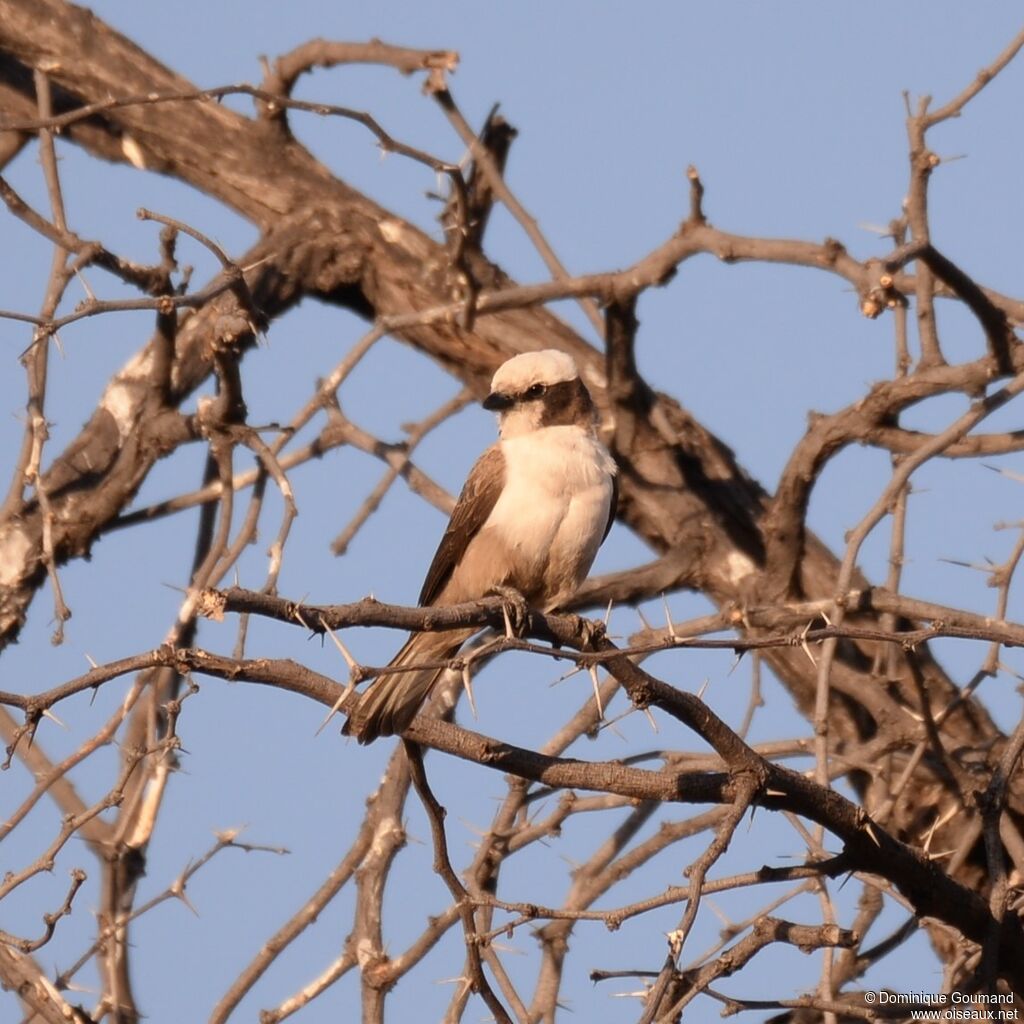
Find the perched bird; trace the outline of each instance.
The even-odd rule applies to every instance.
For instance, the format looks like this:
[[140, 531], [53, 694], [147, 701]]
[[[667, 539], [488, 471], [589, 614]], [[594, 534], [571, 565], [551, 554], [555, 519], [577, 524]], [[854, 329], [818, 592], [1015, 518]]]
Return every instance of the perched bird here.
[[[529, 606], [548, 612], [564, 604], [581, 585], [613, 521], [617, 492], [614, 461], [596, 435], [596, 410], [572, 358], [559, 350], [525, 352], [505, 362], [495, 373], [483, 407], [498, 413], [500, 440], [485, 451], [472, 468], [428, 572], [419, 599], [420, 605], [454, 605], [511, 589], [521, 594]], [[361, 697], [342, 731], [367, 744], [380, 736], [401, 733], [408, 726], [445, 670], [437, 667], [381, 675]], [[390, 665], [395, 668], [451, 659], [476, 628], [412, 634]]]

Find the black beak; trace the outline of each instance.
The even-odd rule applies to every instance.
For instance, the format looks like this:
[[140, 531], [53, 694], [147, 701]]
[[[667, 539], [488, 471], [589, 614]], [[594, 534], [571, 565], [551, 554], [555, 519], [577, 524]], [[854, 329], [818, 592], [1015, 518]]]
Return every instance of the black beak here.
[[484, 400], [482, 404], [484, 409], [492, 411], [501, 411], [509, 408], [515, 403], [511, 396], [497, 392], [488, 395]]

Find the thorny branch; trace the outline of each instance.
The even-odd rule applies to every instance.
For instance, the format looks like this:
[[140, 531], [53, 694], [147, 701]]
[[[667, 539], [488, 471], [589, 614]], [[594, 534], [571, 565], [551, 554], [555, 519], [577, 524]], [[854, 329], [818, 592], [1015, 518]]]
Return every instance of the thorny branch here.
[[[352, 691], [301, 663], [242, 655], [248, 617], [270, 618], [337, 641], [353, 687], [392, 670], [359, 662], [352, 628], [492, 629], [479, 657], [456, 659], [447, 667], [469, 670], [508, 651], [530, 655], [531, 667], [558, 660], [593, 676], [602, 700], [588, 696], [539, 751], [443, 722], [459, 692], [453, 685], [413, 724], [326, 878], [226, 986], [211, 1019], [225, 1022], [283, 954], [346, 889], [355, 889], [351, 930], [303, 986], [261, 1013], [265, 1022], [287, 1019], [358, 969], [364, 1020], [383, 1022], [389, 993], [462, 925], [464, 958], [446, 1020], [459, 1021], [477, 993], [497, 1020], [553, 1021], [563, 998], [571, 931], [595, 925], [616, 930], [682, 905], [663, 964], [596, 975], [645, 978], [643, 1021], [674, 1021], [697, 996], [719, 1000], [729, 1013], [769, 1006], [872, 1019], [849, 985], [925, 924], [951, 988], [971, 983], [992, 996], [1024, 992], [1021, 876], [1024, 854], [1023, 725], [1004, 736], [978, 699], [980, 681], [1004, 673], [1003, 651], [1024, 645], [1024, 626], [1007, 618], [1024, 535], [1001, 563], [985, 566], [997, 594], [993, 615], [903, 594], [901, 570], [913, 522], [907, 501], [912, 474], [930, 459], [994, 458], [1024, 449], [1022, 431], [973, 432], [1024, 387], [1024, 356], [1013, 326], [1024, 322], [1024, 300], [987, 288], [933, 241], [928, 184], [941, 167], [927, 132], [963, 111], [1024, 46], [1024, 32], [945, 106], [908, 102], [909, 180], [890, 249], [859, 261], [841, 243], [744, 236], [711, 225], [704, 181], [689, 167], [686, 219], [664, 242], [627, 269], [572, 277], [503, 173], [514, 131], [493, 112], [478, 133], [463, 116], [448, 79], [459, 58], [451, 51], [314, 40], [266, 65], [263, 83], [194, 89], [95, 21], [96, 64], [73, 44], [83, 13], [59, 0], [44, 0], [46, 23], [26, 0], [0, 0], [0, 161], [36, 140], [50, 209], [41, 214], [0, 177], [0, 200], [55, 253], [38, 312], [0, 311], [0, 317], [25, 324], [25, 427], [0, 514], [0, 644], [16, 639], [38, 588], [50, 580], [58, 642], [69, 614], [57, 570], [108, 531], [144, 526], [197, 505], [202, 511], [184, 599], [161, 647], [108, 662], [64, 683], [0, 693], [0, 735], [32, 778], [0, 830], [0, 842], [52, 800], [62, 818], [58, 830], [0, 882], [0, 898], [36, 884], [80, 846], [102, 866], [95, 942], [51, 982], [31, 954], [56, 947], [88, 881], [76, 864], [70, 887], [44, 905], [43, 930], [0, 932], [0, 983], [16, 992], [24, 1013], [49, 1021], [139, 1020], [127, 928], [163, 901], [186, 898], [187, 881], [222, 848], [244, 846], [230, 832], [159, 895], [135, 902], [146, 855], [184, 744], [177, 734], [182, 701], [197, 692], [194, 675], [254, 683], [345, 710]], [[349, 550], [399, 479], [445, 513], [453, 500], [411, 457], [421, 440], [480, 395], [494, 366], [540, 339], [574, 353], [600, 407], [620, 469], [622, 522], [657, 551], [657, 561], [589, 582], [579, 606], [636, 603], [685, 587], [701, 589], [718, 610], [612, 643], [599, 622], [531, 613], [522, 636], [505, 635], [501, 600], [414, 610], [368, 599], [329, 607], [277, 596], [299, 502], [290, 473], [341, 448], [362, 452], [388, 467], [334, 540], [337, 555]], [[638, 301], [701, 255], [819, 269], [852, 285], [864, 316], [894, 315], [897, 371], [844, 410], [813, 417], [771, 497], [750, 480], [721, 443], [640, 375]], [[262, 238], [245, 254], [230, 254], [200, 228], [144, 209], [139, 216], [163, 224], [157, 262], [140, 265], [77, 233], [62, 194], [54, 137], [139, 168], [166, 168], [256, 223]], [[307, 296], [370, 318], [373, 324], [295, 412], [264, 428], [248, 423], [246, 355], [259, 335]], [[436, 242], [330, 176], [292, 134], [287, 116], [301, 113], [362, 124], [383, 152], [399, 154], [448, 180], [443, 242]], [[48, 362], [64, 331], [87, 317], [134, 309], [154, 313], [154, 338], [111, 382], [90, 423], [62, 454], [48, 450]], [[317, 68], [366, 62], [419, 73], [473, 167], [394, 139], [371, 112], [292, 97], [297, 78]], [[376, 436], [351, 418], [342, 390], [372, 348], [389, 335], [419, 348], [462, 381], [458, 394], [393, 441]], [[855, 443], [892, 453], [893, 475], [836, 560], [806, 528], [811, 496], [835, 458]], [[461, 760], [483, 779], [504, 772], [506, 792], [462, 873], [423, 765], [428, 748]], [[423, 801], [448, 901], [392, 947], [384, 896], [398, 891], [409, 785]], [[773, 942], [821, 951], [818, 994], [790, 1000], [742, 1000], [711, 988]], [[736, 731], [686, 684], [687, 653], [698, 649], [758, 656], [750, 707]], [[559, 842], [583, 817], [608, 823], [607, 835], [576, 867], [562, 904], [535, 902], [508, 868]], [[736, 826], [753, 807], [788, 815], [807, 847], [806, 862], [709, 877], [726, 851], [745, 846]], [[552, 280], [517, 286], [486, 260], [484, 230], [493, 203], [510, 210], [542, 256]], [[659, 710], [664, 745], [610, 759], [565, 756], [584, 736], [600, 741], [619, 727], [599, 713], [622, 690], [633, 710]], [[746, 739], [763, 703], [761, 662], [780, 678], [814, 728], [814, 736], [754, 744]], [[688, 939], [714, 894], [787, 882], [799, 885], [727, 925], [711, 950], [695, 957]], [[195, 443], [206, 446], [206, 471], [199, 487], [131, 511], [130, 502], [158, 462]], [[120, 702], [58, 758], [45, 753], [47, 720], [115, 691]], [[260, 590], [219, 587], [260, 533], [274, 487], [282, 505]], [[936, 298], [963, 305], [981, 332], [973, 359], [953, 364], [941, 337]], [[929, 644], [938, 639], [988, 644], [981, 669], [961, 687], [935, 663]], [[526, 997], [500, 943], [542, 920], [535, 991]], [[894, 518], [887, 586], [873, 588], [858, 572], [862, 544], [887, 514]], [[907, 409], [956, 394], [973, 403], [944, 430], [930, 433], [900, 423]], [[88, 297], [68, 310], [68, 287], [92, 266], [139, 290], [140, 298]], [[579, 301], [606, 350], [596, 353], [541, 307], [561, 298]], [[181, 235], [209, 249], [222, 271], [195, 290], [176, 260]], [[234, 657], [195, 646], [199, 617], [242, 620]], [[774, 917], [776, 907], [818, 883], [823, 924], [797, 926]], [[82, 782], [81, 767], [116, 742], [121, 766], [100, 796]], [[824, 880], [852, 874], [864, 888], [852, 929]], [[73, 978], [96, 963], [102, 988], [92, 1013], [67, 1001]], [[889, 903], [901, 906], [905, 922], [873, 944], [865, 936]], [[653, 865], [666, 850], [689, 867], [687, 885], [669, 884]], [[246, 119], [215, 102], [238, 94], [254, 99], [257, 116]], [[640, 667], [652, 655], [675, 655], [670, 681]], [[639, 883], [641, 896], [598, 906], [626, 878]], [[187, 413], [184, 402], [208, 378], [217, 389]], [[815, 754], [813, 779], [782, 763]], [[824, 849], [825, 831], [843, 845], [838, 855]], [[121, 69], [115, 90], [102, 69]]]
[[[969, 935], [978, 933], [988, 915], [980, 901], [973, 900], [910, 847], [905, 847], [869, 819], [862, 810], [829, 790], [767, 760], [748, 747], [695, 695], [672, 688], [643, 671], [592, 626], [574, 616], [533, 616], [534, 622], [543, 623], [544, 634], [563, 646], [607, 655], [606, 667], [618, 677], [636, 706], [656, 706], [701, 735], [719, 754], [724, 772], [683, 772], [656, 784], [652, 773], [634, 770], [615, 772], [616, 780], [595, 765], [546, 759], [445, 726], [417, 719], [406, 738], [488, 766], [559, 786], [618, 792], [636, 799], [727, 801], [744, 810], [752, 801], [767, 808], [785, 808], [818, 822], [844, 840], [849, 854], [859, 858], [849, 864], [891, 879], [917, 903], [918, 913], [948, 921]], [[292, 662], [240, 661], [203, 651], [167, 647], [140, 657], [183, 673], [197, 672], [231, 680], [245, 680], [301, 694], [329, 707], [338, 703], [339, 684]], [[718, 858], [738, 820], [738, 814], [720, 827], [719, 838], [694, 869], [698, 875]], [[1004, 931], [1002, 953], [1009, 957], [1012, 932]], [[1013, 978], [1016, 968], [1005, 962], [1000, 969]], [[136, 668], [122, 663], [118, 668], [121, 675]], [[342, 702], [342, 708], [351, 707], [351, 695]]]

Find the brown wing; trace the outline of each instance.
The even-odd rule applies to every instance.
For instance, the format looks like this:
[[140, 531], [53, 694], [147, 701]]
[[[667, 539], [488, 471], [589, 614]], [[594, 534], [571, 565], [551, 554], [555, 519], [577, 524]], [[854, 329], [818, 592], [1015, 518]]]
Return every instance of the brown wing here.
[[612, 477], [612, 493], [609, 508], [609, 514], [607, 523], [602, 538], [602, 543], [607, 537], [615, 520], [616, 516], [619, 494], [619, 479], [617, 471]]
[[476, 462], [470, 472], [429, 569], [419, 597], [419, 605], [428, 605], [434, 602], [448, 580], [470, 542], [490, 515], [504, 487], [505, 473], [505, 460], [499, 444], [488, 449]]

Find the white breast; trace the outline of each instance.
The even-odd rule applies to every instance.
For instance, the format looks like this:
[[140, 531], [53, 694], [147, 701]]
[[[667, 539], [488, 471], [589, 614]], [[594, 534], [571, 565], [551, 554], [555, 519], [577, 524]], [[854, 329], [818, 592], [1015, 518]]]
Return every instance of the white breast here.
[[483, 530], [497, 532], [513, 563], [509, 582], [546, 610], [556, 607], [574, 592], [588, 572], [602, 540], [609, 516], [613, 489], [614, 462], [603, 446], [587, 431], [577, 426], [554, 426], [500, 442], [505, 461], [505, 487]]

